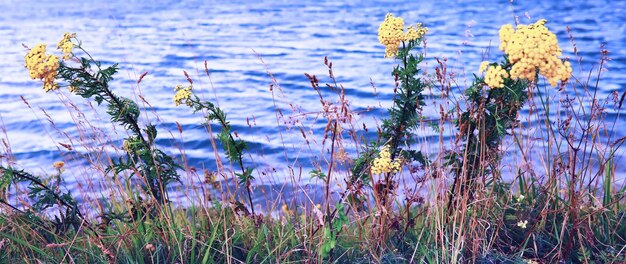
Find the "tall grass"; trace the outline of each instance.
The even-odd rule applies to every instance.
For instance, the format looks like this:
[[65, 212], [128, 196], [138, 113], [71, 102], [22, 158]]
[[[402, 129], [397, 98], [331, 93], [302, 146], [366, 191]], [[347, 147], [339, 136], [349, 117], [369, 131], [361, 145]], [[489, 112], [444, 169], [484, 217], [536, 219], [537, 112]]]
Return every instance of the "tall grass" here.
[[[184, 147], [180, 147], [180, 157], [160, 150], [156, 125], [157, 113], [147, 113], [145, 97], [138, 102], [117, 95], [109, 84], [117, 70], [116, 65], [106, 66], [88, 54], [73, 35], [74, 53], [59, 65], [57, 80], [72, 91], [54, 91], [77, 125], [78, 139], [55, 127], [54, 118], [44, 113], [54, 128], [68, 157], [88, 163], [82, 172], [86, 185], [98, 184], [103, 194], [93, 195], [91, 186], [68, 190], [64, 184], [65, 164], [57, 163], [53, 175], [36, 175], [20, 169], [5, 135], [0, 158], [0, 205], [0, 263], [460, 263], [550, 263], [559, 261], [577, 263], [626, 263], [625, 186], [617, 181], [616, 172], [626, 139], [614, 137], [626, 93], [615, 93], [600, 99], [599, 84], [609, 54], [602, 48], [595, 66], [585, 71], [577, 56], [579, 71], [555, 90], [538, 76], [535, 80], [504, 78], [502, 88], [491, 88], [483, 76], [476, 76], [470, 87], [458, 87], [457, 73], [449, 72], [446, 61], [438, 59], [433, 74], [425, 74], [419, 66], [424, 58], [422, 37], [403, 40], [395, 55], [398, 63], [391, 76], [396, 82], [392, 107], [377, 128], [358, 124], [347, 92], [337, 80], [331, 60], [323, 59], [329, 76], [302, 75], [319, 97], [320, 112], [309, 114], [326, 123], [322, 135], [308, 134], [306, 115], [288, 116], [279, 109], [286, 94], [268, 69], [279, 138], [288, 133], [301, 134], [303, 146], [321, 145], [320, 158], [311, 172], [296, 167], [289, 171], [291, 181], [270, 187], [257, 185], [259, 179], [273, 176], [256, 167], [245, 139], [234, 130], [217, 103], [197, 97], [193, 79], [185, 72], [189, 86], [178, 86], [173, 94], [176, 105], [202, 116], [216, 161], [216, 171], [195, 169], [187, 165]], [[105, 107], [114, 131], [121, 131], [122, 143], [112, 139], [86, 116], [100, 114]], [[427, 140], [418, 131], [433, 128], [439, 140]], [[188, 201], [174, 204], [171, 198], [173, 189]], [[73, 101], [79, 96], [88, 100], [90, 107], [79, 107]], [[437, 118], [426, 118], [423, 114], [425, 108], [436, 109]], [[510, 71], [511, 63], [505, 55], [498, 64]], [[182, 136], [182, 126], [168, 133], [173, 137]], [[316, 184], [312, 188], [301, 183], [309, 178]], [[289, 197], [281, 193], [289, 188], [297, 195]], [[284, 148], [286, 162], [295, 154]], [[211, 79], [206, 61], [203, 78]], [[375, 138], [367, 137], [369, 131], [377, 131]], [[609, 111], [617, 118], [605, 119]], [[283, 129], [286, 123], [294, 124], [291, 129]]]

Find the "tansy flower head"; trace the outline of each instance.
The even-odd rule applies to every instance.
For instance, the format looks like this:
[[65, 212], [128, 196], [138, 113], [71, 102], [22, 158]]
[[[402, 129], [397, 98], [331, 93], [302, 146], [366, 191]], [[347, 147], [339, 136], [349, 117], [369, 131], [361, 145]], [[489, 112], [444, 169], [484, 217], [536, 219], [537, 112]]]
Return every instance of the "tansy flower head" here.
[[182, 104], [185, 104], [191, 107], [193, 103], [190, 99], [192, 94], [192, 86], [183, 87], [182, 85], [177, 85], [175, 88], [176, 93], [173, 99], [177, 107], [178, 106]]
[[29, 50], [25, 57], [25, 66], [29, 71], [31, 79], [39, 79], [43, 81], [43, 87], [46, 92], [53, 90], [58, 89], [58, 85], [54, 82], [57, 76], [57, 70], [59, 66], [59, 60], [57, 56], [53, 55], [46, 54], [46, 44], [38, 44], [33, 48]]
[[78, 92], [79, 89], [78, 86], [70, 85], [68, 88], [69, 92], [74, 93]]
[[128, 152], [132, 151], [131, 150], [131, 142], [130, 144], [129, 140], [124, 139], [122, 145], [122, 149]]
[[502, 68], [503, 67], [499, 65], [495, 67], [488, 67], [488, 69], [485, 75], [485, 82], [489, 87], [494, 88], [502, 88], [504, 85], [504, 79], [509, 77], [509, 75], [506, 70]]
[[208, 171], [209, 170], [204, 170], [204, 182], [211, 185], [213, 187], [217, 189], [220, 188], [221, 185], [217, 178], [217, 173]]
[[415, 27], [411, 26], [409, 26], [405, 36], [405, 40], [407, 41], [416, 40], [420, 38], [428, 32], [428, 29], [424, 27], [423, 28], [421, 23], [417, 23]]
[[481, 73], [486, 71], [489, 65], [489, 62], [488, 61], [484, 61], [480, 64], [479, 68], [479, 72]]
[[411, 26], [409, 27], [407, 32], [404, 34], [404, 22], [402, 18], [396, 17], [392, 14], [388, 13], [378, 29], [378, 39], [380, 43], [386, 46], [385, 57], [395, 57], [398, 51], [398, 47], [402, 41], [407, 41], [416, 40], [422, 37], [427, 32], [427, 28], [422, 27], [421, 23], [416, 25], [415, 27]]
[[391, 160], [391, 155], [389, 146], [385, 146], [381, 148], [378, 157], [374, 159], [371, 168], [371, 174], [379, 174], [393, 172], [393, 173], [398, 172], [401, 168], [401, 164], [399, 160]]
[[54, 168], [59, 169], [63, 168], [65, 164], [63, 161], [56, 161], [58, 162], [54, 162], [53, 165]]
[[288, 208], [287, 204], [283, 204], [281, 208], [282, 212], [287, 216], [291, 216], [293, 213], [293, 211]]
[[537, 69], [539, 69], [539, 73], [547, 78], [551, 86], [556, 86], [558, 81], [565, 82], [570, 78], [572, 71], [571, 65], [568, 61], [564, 62], [558, 58], [562, 53], [555, 34], [549, 31], [545, 25], [548, 20], [542, 19], [531, 25], [518, 25], [515, 30], [512, 25], [508, 24], [501, 27], [499, 34], [501, 42], [500, 49], [506, 53], [510, 61], [513, 65], [510, 70], [511, 78], [520, 78], [534, 81]]
[[63, 60], [68, 60], [72, 52], [72, 49], [74, 45], [71, 41], [71, 39], [76, 37], [76, 33], [65, 33], [63, 37], [59, 42], [57, 46], [57, 49], [61, 49], [64, 55], [63, 56]]

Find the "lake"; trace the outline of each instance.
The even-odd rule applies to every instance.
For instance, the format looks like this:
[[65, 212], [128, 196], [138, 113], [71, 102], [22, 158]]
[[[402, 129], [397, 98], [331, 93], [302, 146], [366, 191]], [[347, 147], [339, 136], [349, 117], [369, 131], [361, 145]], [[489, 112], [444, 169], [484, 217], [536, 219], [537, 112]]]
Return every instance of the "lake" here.
[[[385, 48], [377, 41], [377, 30], [387, 11], [404, 18], [406, 24], [422, 23], [429, 28], [426, 59], [422, 68], [429, 74], [434, 74], [435, 57], [446, 58], [450, 71], [454, 71], [460, 88], [467, 86], [483, 58], [494, 60], [500, 57], [498, 31], [501, 24], [514, 23], [515, 13], [524, 25], [545, 17], [549, 21], [547, 25], [558, 37], [565, 56], [575, 57], [565, 26], [570, 26], [582, 63], [574, 63], [574, 75], [583, 80], [587, 78], [589, 70], [599, 62], [601, 45], [609, 51], [609, 61], [599, 83], [598, 97], [603, 100], [626, 88], [626, 1], [522, 1], [490, 3], [486, 1], [356, 1], [344, 2], [318, 1], [136, 1], [42, 1], [26, 0], [0, 2], [0, 100], [0, 124], [6, 131], [0, 137], [6, 141], [18, 167], [37, 173], [53, 172], [52, 163], [61, 159], [68, 163], [68, 185], [79, 184], [89, 170], [79, 168], [89, 163], [106, 162], [108, 157], [102, 153], [116, 153], [114, 149], [104, 148], [108, 141], [119, 147], [126, 132], [108, 125], [104, 107], [91, 106], [84, 100], [68, 93], [43, 93], [40, 81], [30, 80], [22, 60], [27, 51], [22, 45], [33, 46], [43, 41], [52, 49], [65, 32], [76, 32], [84, 47], [96, 58], [108, 64], [119, 62], [121, 67], [113, 86], [115, 92], [134, 99], [144, 107], [142, 121], [158, 124], [161, 138], [158, 142], [165, 151], [180, 158], [184, 151], [187, 165], [199, 169], [215, 170], [215, 156], [201, 116], [184, 107], [175, 107], [172, 101], [174, 85], [187, 83], [183, 70], [194, 80], [194, 88], [201, 97], [217, 103], [226, 112], [237, 134], [250, 143], [248, 162], [259, 168], [255, 185], [273, 185], [293, 181], [308, 181], [308, 172], [325, 151], [320, 147], [326, 122], [321, 116], [319, 98], [303, 73], [316, 74], [322, 82], [330, 82], [324, 62], [325, 55], [331, 60], [337, 81], [343, 85], [352, 110], [361, 113], [355, 123], [359, 128], [363, 122], [371, 129], [365, 135], [373, 139], [376, 125], [384, 115], [393, 95], [393, 79], [389, 73], [397, 62], [383, 58]], [[626, 136], [626, 121], [613, 109], [607, 109], [607, 123], [617, 122], [614, 134], [605, 136], [614, 139]], [[429, 152], [437, 148], [437, 133], [426, 128], [418, 133], [428, 142], [422, 149]], [[437, 118], [439, 109], [426, 106], [425, 118]], [[521, 117], [531, 128], [542, 123], [539, 119]], [[67, 102], [68, 98], [86, 115], [83, 119]], [[617, 164], [624, 162], [624, 149], [617, 153]], [[73, 145], [74, 152], [61, 147], [60, 143]], [[624, 177], [626, 168], [618, 166], [618, 175]], [[301, 134], [308, 132], [309, 145], [305, 144]], [[427, 104], [436, 106], [437, 98], [427, 99]], [[143, 72], [148, 72], [139, 85], [136, 81]], [[210, 78], [206, 76], [204, 66], [206, 60]], [[284, 115], [277, 118], [277, 108]], [[177, 121], [183, 132], [179, 134]]]

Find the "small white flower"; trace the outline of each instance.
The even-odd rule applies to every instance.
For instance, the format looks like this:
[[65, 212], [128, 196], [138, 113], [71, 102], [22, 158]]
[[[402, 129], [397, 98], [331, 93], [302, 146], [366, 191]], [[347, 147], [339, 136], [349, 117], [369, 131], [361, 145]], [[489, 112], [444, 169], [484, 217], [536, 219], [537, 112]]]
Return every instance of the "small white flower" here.
[[519, 221], [517, 224], [517, 226], [523, 229], [525, 229], [527, 226], [528, 221], [526, 220], [522, 221]]
[[517, 202], [520, 202], [524, 200], [525, 196], [522, 194], [520, 194], [516, 199]]

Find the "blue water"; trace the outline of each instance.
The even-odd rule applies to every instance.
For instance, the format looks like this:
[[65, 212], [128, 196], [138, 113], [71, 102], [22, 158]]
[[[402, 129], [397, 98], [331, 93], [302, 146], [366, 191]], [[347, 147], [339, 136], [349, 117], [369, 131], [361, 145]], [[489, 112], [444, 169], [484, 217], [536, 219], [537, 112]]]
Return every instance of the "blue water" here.
[[[320, 147], [325, 120], [321, 117], [319, 99], [303, 73], [316, 74], [322, 82], [330, 81], [322, 59], [326, 56], [332, 61], [336, 80], [343, 85], [352, 110], [364, 113], [355, 117], [357, 128], [364, 122], [370, 129], [369, 136], [389, 105], [394, 82], [389, 73], [396, 62], [383, 58], [384, 47], [377, 42], [377, 28], [388, 11], [403, 18], [407, 24], [421, 22], [429, 29], [426, 60], [423, 67], [427, 74], [434, 74], [434, 57], [445, 58], [460, 87], [468, 86], [483, 57], [494, 60], [500, 57], [497, 34], [501, 24], [514, 23], [514, 14], [525, 24], [545, 17], [549, 22], [548, 27], [557, 34], [565, 56], [575, 57], [565, 26], [571, 27], [582, 63], [574, 63], [575, 77], [585, 80], [592, 66], [598, 63], [601, 44], [609, 51], [609, 61], [599, 83], [599, 98], [603, 99], [626, 89], [626, 1], [514, 1], [447, 1], [356, 1], [344, 2], [314, 1], [306, 3], [291, 1], [138, 1], [4, 1], [0, 2], [0, 118], [6, 133], [0, 134], [10, 147], [10, 153], [17, 165], [35, 172], [50, 172], [52, 161], [65, 160], [68, 164], [69, 182], [77, 184], [99, 168], [79, 169], [82, 165], [103, 163], [120, 151], [106, 146], [108, 140], [119, 147], [126, 132], [109, 126], [104, 109], [65, 92], [44, 94], [38, 81], [30, 80], [23, 66], [24, 47], [46, 42], [52, 49], [65, 32], [75, 32], [94, 57], [107, 63], [120, 62], [121, 69], [112, 87], [119, 94], [135, 99], [146, 109], [142, 115], [143, 121], [159, 124], [162, 149], [180, 158], [184, 152], [187, 164], [198, 169], [216, 169], [215, 156], [201, 116], [172, 103], [173, 86], [187, 83], [182, 71], [186, 70], [194, 81], [194, 89], [204, 98], [218, 103], [228, 116], [239, 136], [250, 142], [248, 161], [266, 174], [257, 174], [256, 185], [267, 185], [308, 179], [308, 170], [324, 150]], [[606, 121], [617, 122], [613, 140], [625, 136], [626, 123], [622, 114], [617, 121], [616, 111], [609, 107]], [[426, 128], [420, 132], [425, 139], [432, 139], [422, 149], [428, 151], [437, 148], [437, 133]], [[430, 97], [425, 112], [426, 118], [437, 118], [439, 101]], [[522, 116], [522, 121], [531, 127], [544, 121]], [[304, 128], [311, 145], [305, 145], [299, 126]], [[275, 108], [282, 110], [284, 118], [277, 121]], [[72, 144], [74, 152], [61, 147], [59, 143]], [[135, 81], [144, 72], [148, 72], [139, 85]], [[210, 72], [210, 79], [204, 72], [205, 59]], [[284, 123], [291, 116], [300, 123]], [[554, 106], [561, 97], [554, 91]], [[624, 150], [616, 154], [623, 163]], [[182, 134], [178, 133], [176, 121], [182, 128]], [[618, 165], [618, 172], [623, 174], [625, 169]], [[84, 117], [69, 104], [69, 99]], [[508, 145], [506, 152], [515, 150]], [[376, 84], [376, 95], [371, 83]]]

